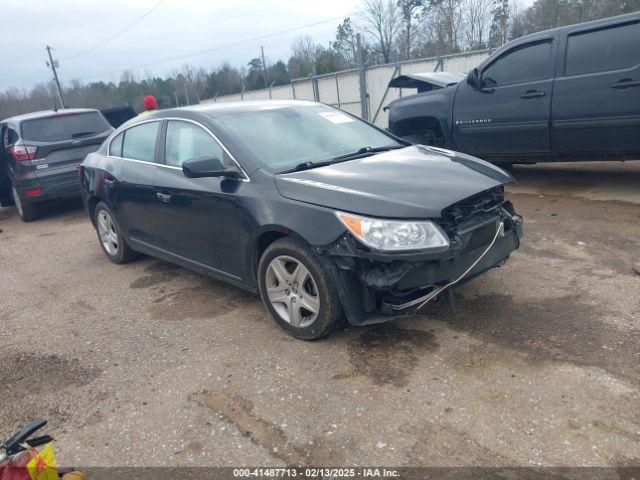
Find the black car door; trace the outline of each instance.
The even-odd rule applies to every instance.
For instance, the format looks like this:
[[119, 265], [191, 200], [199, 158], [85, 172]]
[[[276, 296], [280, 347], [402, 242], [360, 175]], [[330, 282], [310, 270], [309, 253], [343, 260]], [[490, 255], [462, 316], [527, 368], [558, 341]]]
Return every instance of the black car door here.
[[552, 135], [552, 146], [555, 153], [564, 154], [584, 152], [595, 153], [640, 153], [640, 19], [633, 21], [612, 23], [594, 28], [577, 27], [565, 37], [566, 53], [562, 73], [556, 80], [553, 102]]
[[550, 133], [549, 126], [553, 80], [553, 53], [554, 43], [552, 38], [546, 38], [517, 45], [501, 54], [479, 72], [479, 85], [473, 86], [464, 81], [460, 83], [454, 102], [453, 115], [453, 125], [456, 148], [462, 152], [480, 155], [493, 154], [548, 153], [550, 149]]
[[102, 173], [102, 186], [108, 197], [108, 202], [113, 211], [120, 226], [125, 231], [125, 235], [134, 242], [141, 242], [154, 245], [159, 241], [155, 236], [157, 229], [155, 211], [157, 204], [153, 181], [159, 154], [157, 146], [159, 141], [160, 121], [150, 121], [133, 126], [125, 130], [112, 139], [109, 145], [109, 158], [108, 167]]
[[228, 153], [211, 133], [201, 125], [188, 120], [167, 120], [165, 138], [163, 145], [165, 165], [159, 165], [155, 174], [156, 204], [165, 225], [162, 235], [161, 247], [171, 254], [210, 270], [238, 279], [243, 269], [242, 249], [238, 244], [239, 195], [246, 183], [241, 180], [224, 179], [219, 177], [199, 178], [187, 178], [182, 172], [182, 162], [203, 155], [214, 155], [224, 163], [233, 164]]

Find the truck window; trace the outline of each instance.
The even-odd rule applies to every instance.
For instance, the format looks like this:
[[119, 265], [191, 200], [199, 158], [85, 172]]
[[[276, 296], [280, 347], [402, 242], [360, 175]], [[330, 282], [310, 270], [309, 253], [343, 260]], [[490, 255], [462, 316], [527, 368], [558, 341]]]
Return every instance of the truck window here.
[[623, 69], [632, 67], [640, 63], [640, 22], [626, 24], [570, 35], [568, 39], [565, 74], [569, 76], [590, 73]]
[[521, 83], [550, 78], [552, 74], [551, 41], [540, 42], [527, 44], [516, 47], [503, 54], [486, 68], [482, 73], [482, 85], [488, 87], [499, 86], [517, 83]]

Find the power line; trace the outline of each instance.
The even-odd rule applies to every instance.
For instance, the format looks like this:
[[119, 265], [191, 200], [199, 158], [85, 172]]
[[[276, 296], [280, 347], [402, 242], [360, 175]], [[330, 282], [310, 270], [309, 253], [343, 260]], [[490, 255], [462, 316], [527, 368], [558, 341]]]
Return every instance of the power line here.
[[60, 59], [63, 60], [68, 60], [77, 58], [91, 52], [96, 49], [108, 43], [119, 36], [126, 32], [139, 23], [165, 2], [167, 0], [160, 0], [159, 2], [146, 12], [143, 15], [127, 26], [110, 37], [99, 43], [77, 54], [67, 57]]
[[356, 14], [361, 13], [361, 11], [356, 11], [345, 15], [313, 23], [284, 30], [246, 39], [219, 45], [214, 47], [177, 56], [163, 59], [148, 63], [128, 67], [121, 69], [84, 77], [77, 80], [82, 81], [121, 73], [128, 70], [135, 70], [174, 61], [220, 50], [231, 47], [264, 39], [273, 37], [292, 32], [307, 29], [315, 26], [340, 20]]

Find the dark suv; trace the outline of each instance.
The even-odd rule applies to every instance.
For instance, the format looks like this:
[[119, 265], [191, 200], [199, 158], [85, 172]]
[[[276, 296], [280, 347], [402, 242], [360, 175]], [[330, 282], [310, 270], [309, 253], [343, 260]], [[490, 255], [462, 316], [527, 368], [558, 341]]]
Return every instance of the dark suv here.
[[23, 221], [30, 221], [36, 218], [38, 213], [36, 205], [44, 201], [73, 196], [79, 196], [80, 191], [77, 176], [77, 168], [86, 155], [96, 150], [113, 130], [100, 111], [91, 109], [64, 109], [66, 110], [35, 112], [9, 118], [0, 122], [0, 200], [4, 206], [15, 202], [17, 212]]

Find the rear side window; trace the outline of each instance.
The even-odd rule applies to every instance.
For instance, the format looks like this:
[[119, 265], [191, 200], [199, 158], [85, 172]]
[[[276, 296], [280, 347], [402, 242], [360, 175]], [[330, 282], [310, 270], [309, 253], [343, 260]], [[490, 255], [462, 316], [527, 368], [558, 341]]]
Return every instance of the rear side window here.
[[150, 162], [154, 162], [156, 139], [159, 126], [159, 122], [155, 121], [128, 128], [124, 133], [124, 137], [122, 145], [122, 157], [130, 159], [141, 160]]
[[204, 155], [213, 155], [224, 163], [224, 152], [222, 148], [210, 134], [200, 127], [189, 122], [177, 121], [169, 121], [167, 126], [166, 141], [166, 164], [170, 166], [181, 167], [184, 161]]
[[22, 137], [26, 140], [41, 142], [53, 142], [64, 141], [86, 137], [102, 133], [110, 129], [110, 125], [99, 112], [88, 112], [82, 113], [69, 114], [65, 113], [49, 117], [24, 121], [21, 125]]
[[118, 157], [122, 157], [122, 148], [123, 144], [124, 132], [122, 132], [112, 139], [109, 149], [109, 155]]
[[640, 63], [640, 23], [634, 23], [571, 35], [568, 39], [565, 74], [574, 75], [630, 68]]
[[482, 72], [482, 80], [483, 86], [491, 87], [517, 83], [521, 83], [549, 78], [552, 76], [551, 46], [551, 41], [546, 41], [538, 43], [528, 44], [516, 47], [502, 55], [487, 68]]

